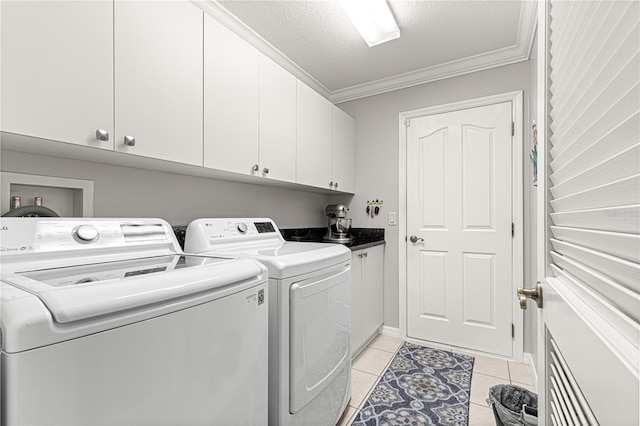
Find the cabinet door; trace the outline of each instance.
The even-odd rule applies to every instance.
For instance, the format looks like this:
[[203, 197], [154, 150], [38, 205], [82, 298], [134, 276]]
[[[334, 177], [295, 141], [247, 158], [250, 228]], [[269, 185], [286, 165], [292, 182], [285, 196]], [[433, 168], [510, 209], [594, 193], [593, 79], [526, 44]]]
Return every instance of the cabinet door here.
[[351, 319], [351, 332], [350, 341], [351, 353], [354, 354], [363, 342], [362, 319], [362, 251], [352, 251], [351, 276], [351, 293], [350, 297]]
[[[116, 150], [133, 154], [189, 164], [202, 165], [202, 102], [203, 60], [202, 56], [203, 24], [203, 12], [188, 1], [115, 1], [115, 72]], [[124, 143], [125, 136], [135, 138], [135, 145], [129, 146]]]
[[297, 183], [318, 187], [329, 188], [332, 181], [332, 151], [332, 104], [316, 92], [298, 80], [297, 87]]
[[[106, 149], [113, 149], [113, 1], [2, 1], [1, 27], [2, 77], [2, 131]], [[98, 130], [109, 132], [109, 139], [101, 142], [95, 137]]]
[[384, 246], [376, 246], [363, 250], [362, 275], [362, 327], [363, 339], [367, 339], [373, 335], [383, 323], [384, 319], [384, 305], [383, 294], [384, 272]]
[[338, 190], [353, 193], [355, 192], [355, 157], [356, 125], [354, 119], [336, 106], [333, 106], [333, 141], [332, 156], [334, 188]]
[[260, 55], [259, 112], [259, 171], [263, 176], [290, 182], [296, 182], [296, 78], [280, 66], [264, 55]]
[[252, 168], [258, 161], [259, 52], [233, 32], [210, 16], [205, 14], [205, 39], [204, 43], [205, 71], [205, 84], [204, 110], [205, 118], [204, 167], [247, 174], [260, 174]]

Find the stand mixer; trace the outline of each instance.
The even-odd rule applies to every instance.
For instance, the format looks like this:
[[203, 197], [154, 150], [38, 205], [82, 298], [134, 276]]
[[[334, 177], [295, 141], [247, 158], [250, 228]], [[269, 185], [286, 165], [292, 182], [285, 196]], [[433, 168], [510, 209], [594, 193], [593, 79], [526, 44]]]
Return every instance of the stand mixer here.
[[323, 237], [323, 241], [337, 243], [348, 243], [352, 240], [348, 234], [351, 227], [351, 223], [352, 219], [346, 217], [349, 209], [345, 205], [339, 204], [334, 204], [326, 206], [325, 213], [328, 218], [328, 227], [327, 234]]

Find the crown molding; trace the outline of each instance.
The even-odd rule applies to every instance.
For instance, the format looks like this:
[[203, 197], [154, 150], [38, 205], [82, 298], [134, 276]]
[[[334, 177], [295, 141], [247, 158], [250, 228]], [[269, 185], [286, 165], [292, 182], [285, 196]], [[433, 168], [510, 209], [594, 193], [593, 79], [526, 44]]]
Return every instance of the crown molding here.
[[529, 59], [533, 43], [537, 21], [537, 2], [529, 0], [524, 0], [520, 15], [516, 43], [512, 46], [425, 68], [374, 81], [337, 90], [331, 92], [329, 99], [336, 104], [397, 90], [436, 81], [524, 61]]
[[194, 4], [208, 14], [217, 20], [268, 57], [327, 99], [331, 97], [331, 92], [323, 85], [280, 51], [225, 8], [221, 4], [214, 0], [189, 0]]
[[262, 37], [250, 28], [215, 0], [189, 0], [205, 12], [219, 21], [235, 33], [310, 87], [329, 100], [336, 104], [445, 79], [529, 60], [533, 44], [537, 22], [537, 2], [533, 0], [523, 0], [520, 13], [516, 43], [512, 46], [433, 66], [337, 90], [331, 91]]

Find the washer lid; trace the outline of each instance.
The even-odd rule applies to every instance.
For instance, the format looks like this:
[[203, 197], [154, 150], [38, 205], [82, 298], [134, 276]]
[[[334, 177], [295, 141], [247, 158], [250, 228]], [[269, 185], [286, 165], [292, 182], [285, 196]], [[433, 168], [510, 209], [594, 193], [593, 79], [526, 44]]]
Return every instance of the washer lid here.
[[321, 270], [351, 260], [351, 251], [342, 245], [323, 243], [270, 241], [270, 242], [246, 244], [223, 247], [207, 253], [215, 255], [220, 254], [237, 257], [246, 257], [255, 259], [264, 264], [269, 269], [269, 278], [283, 279]]
[[67, 323], [161, 302], [221, 288], [254, 279], [264, 273], [263, 269], [257, 264], [244, 259], [239, 259], [186, 255], [165, 255], [121, 261], [116, 261], [47, 269], [22, 271], [1, 276], [3, 281], [31, 293], [40, 299], [58, 323]]

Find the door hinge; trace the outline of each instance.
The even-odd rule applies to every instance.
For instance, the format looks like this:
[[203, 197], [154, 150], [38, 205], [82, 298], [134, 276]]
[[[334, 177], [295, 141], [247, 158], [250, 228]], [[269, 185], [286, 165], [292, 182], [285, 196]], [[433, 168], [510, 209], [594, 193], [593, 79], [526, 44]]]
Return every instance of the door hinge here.
[[514, 237], [515, 233], [515, 226], [513, 222], [511, 225], [511, 229], [512, 237]]
[[512, 323], [511, 331], [512, 337], [513, 338], [515, 338], [515, 325]]
[[404, 123], [405, 127], [409, 127], [410, 125], [410, 119], [405, 119]]
[[515, 124], [512, 120], [511, 132], [512, 130], [512, 136], [516, 135], [515, 134]]

